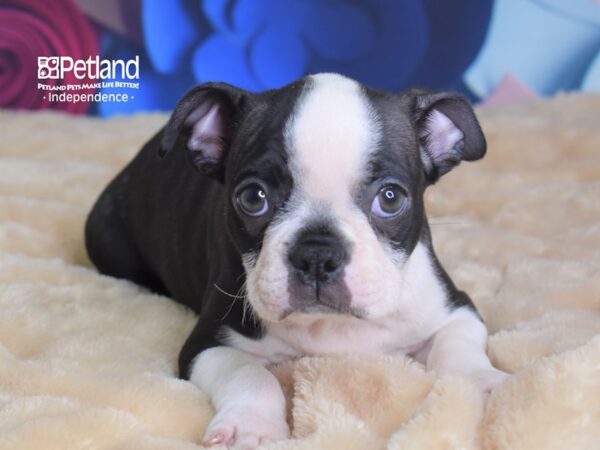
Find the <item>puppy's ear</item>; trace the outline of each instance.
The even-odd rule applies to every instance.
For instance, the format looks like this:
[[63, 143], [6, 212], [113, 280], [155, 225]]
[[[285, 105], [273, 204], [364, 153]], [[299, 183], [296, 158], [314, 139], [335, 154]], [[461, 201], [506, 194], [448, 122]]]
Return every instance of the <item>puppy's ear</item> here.
[[434, 93], [422, 90], [414, 90], [409, 93], [414, 96], [414, 118], [420, 142], [420, 150], [427, 180], [432, 184], [463, 160], [470, 161], [478, 160], [484, 156], [486, 151], [486, 141], [472, 108], [467, 99], [461, 95], [455, 93], [445, 92]]
[[237, 124], [246, 104], [250, 94], [236, 87], [223, 83], [206, 83], [192, 89], [179, 101], [169, 121], [165, 127], [159, 151], [159, 157], [164, 157], [181, 142], [192, 165], [203, 173], [222, 179], [224, 172], [224, 164]]

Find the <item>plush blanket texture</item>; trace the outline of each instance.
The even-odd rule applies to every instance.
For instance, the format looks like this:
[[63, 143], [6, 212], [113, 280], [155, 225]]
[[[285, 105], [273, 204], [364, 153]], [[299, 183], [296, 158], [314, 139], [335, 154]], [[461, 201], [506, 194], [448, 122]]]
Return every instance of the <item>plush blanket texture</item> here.
[[[437, 379], [409, 358], [374, 357], [370, 359], [347, 357], [305, 358], [273, 368], [288, 393], [293, 439], [265, 446], [272, 449], [528, 449], [600, 449], [600, 97], [572, 95], [532, 104], [479, 111], [489, 142], [489, 153], [482, 162], [463, 165], [430, 189], [427, 200], [436, 249], [457, 284], [469, 292], [491, 330], [488, 352], [495, 365], [516, 375], [485, 400], [467, 379], [456, 377]], [[75, 118], [57, 113], [0, 113], [0, 449], [195, 449], [213, 411], [207, 398], [189, 382], [177, 379], [175, 365], [178, 351], [194, 322], [193, 314], [168, 299], [150, 294], [130, 283], [99, 275], [86, 257], [82, 237], [84, 218], [101, 189], [167, 119], [161, 115], [111, 119]]]

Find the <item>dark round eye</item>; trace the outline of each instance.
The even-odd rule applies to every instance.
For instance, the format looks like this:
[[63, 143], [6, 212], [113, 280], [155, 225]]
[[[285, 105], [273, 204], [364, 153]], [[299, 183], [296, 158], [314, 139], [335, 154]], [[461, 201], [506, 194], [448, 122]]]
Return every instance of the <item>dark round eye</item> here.
[[374, 198], [371, 207], [371, 213], [381, 218], [390, 218], [399, 214], [402, 210], [406, 201], [406, 197], [401, 188], [395, 185], [388, 185], [380, 189]]
[[266, 213], [268, 209], [268, 204], [266, 192], [259, 184], [251, 184], [243, 189], [237, 196], [237, 201], [242, 211], [247, 215], [255, 217], [260, 216]]

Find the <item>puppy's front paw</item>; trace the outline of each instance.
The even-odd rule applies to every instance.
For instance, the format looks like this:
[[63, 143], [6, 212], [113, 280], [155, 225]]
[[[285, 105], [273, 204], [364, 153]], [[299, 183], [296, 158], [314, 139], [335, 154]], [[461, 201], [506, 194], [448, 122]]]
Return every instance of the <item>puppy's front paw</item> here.
[[485, 394], [489, 394], [495, 387], [503, 383], [512, 376], [507, 373], [494, 368], [488, 369], [479, 369], [474, 371], [469, 374], [470, 378], [474, 381], [481, 391], [481, 392]]
[[232, 408], [219, 411], [208, 426], [202, 441], [203, 447], [225, 447], [238, 450], [252, 450], [264, 443], [289, 438], [290, 432], [284, 414], [278, 414], [273, 417], [266, 417], [264, 413], [253, 408]]

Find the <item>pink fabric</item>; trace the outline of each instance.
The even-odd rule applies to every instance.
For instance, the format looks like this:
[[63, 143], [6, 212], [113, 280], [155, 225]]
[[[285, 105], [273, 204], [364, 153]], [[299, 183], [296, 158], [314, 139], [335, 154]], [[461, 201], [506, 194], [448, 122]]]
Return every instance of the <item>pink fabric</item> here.
[[511, 74], [506, 74], [501, 80], [489, 96], [482, 100], [480, 105], [485, 106], [509, 104], [524, 102], [538, 98], [537, 94], [529, 88], [517, 78]]
[[[89, 105], [85, 103], [49, 103], [48, 92], [37, 91], [37, 56], [69, 56], [75, 59], [85, 59], [90, 56], [96, 56], [98, 51], [98, 38], [91, 25], [81, 13], [72, 0], [3, 0], [0, 6], [0, 107], [27, 109], [53, 108], [74, 113], [81, 113], [86, 111]], [[94, 83], [94, 80], [85, 79], [79, 80], [70, 73], [62, 80], [42, 80], [46, 84], [54, 84], [58, 83], [71, 84]], [[77, 93], [90, 93], [94, 90], [82, 90]]]

